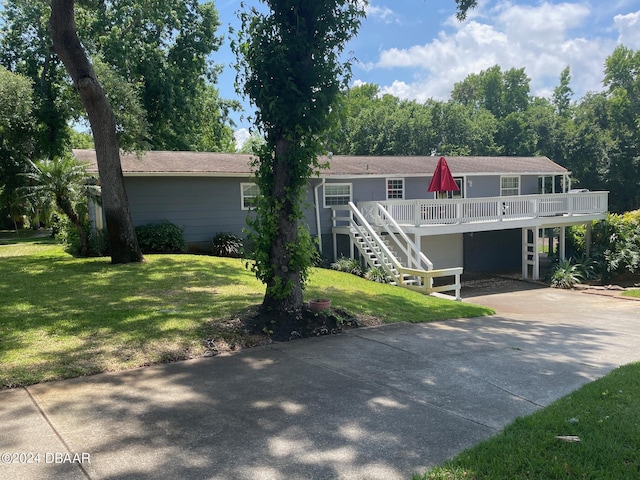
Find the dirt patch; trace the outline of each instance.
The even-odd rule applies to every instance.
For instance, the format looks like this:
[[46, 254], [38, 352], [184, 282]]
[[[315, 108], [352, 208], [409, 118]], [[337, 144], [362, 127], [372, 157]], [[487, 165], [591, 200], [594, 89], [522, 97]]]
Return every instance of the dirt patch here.
[[525, 281], [518, 278], [502, 275], [492, 275], [466, 274], [461, 277], [461, 292], [463, 298], [502, 293], [533, 289], [545, 286], [539, 282]]
[[239, 316], [222, 321], [218, 320], [211, 321], [205, 342], [207, 350], [205, 356], [209, 356], [277, 342], [291, 341], [296, 339], [338, 334], [346, 330], [368, 326], [381, 325], [384, 321], [375, 317], [355, 315], [339, 308], [334, 308], [324, 311], [318, 312], [305, 308], [295, 312], [283, 313], [266, 311], [257, 306], [244, 310]]

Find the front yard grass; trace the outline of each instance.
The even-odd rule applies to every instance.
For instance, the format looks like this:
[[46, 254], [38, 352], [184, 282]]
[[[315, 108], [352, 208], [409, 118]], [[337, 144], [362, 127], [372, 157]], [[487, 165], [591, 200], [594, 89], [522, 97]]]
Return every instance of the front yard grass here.
[[636, 288], [632, 289], [629, 289], [623, 292], [622, 295], [625, 296], [637, 298], [640, 298], [640, 288]]
[[496, 436], [461, 453], [449, 461], [421, 476], [415, 475], [412, 480], [550, 479], [637, 480], [640, 476], [640, 408], [638, 402], [640, 395], [640, 363], [633, 363], [616, 369], [606, 376], [586, 385], [535, 414], [517, 420]]
[[[201, 356], [210, 354], [212, 341], [222, 342], [234, 349], [261, 342], [244, 331], [232, 320], [263, 301], [264, 287], [241, 260], [206, 256], [182, 255], [147, 255], [144, 264], [111, 265], [108, 258], [78, 259], [66, 254], [60, 245], [46, 238], [0, 240], [0, 388], [12, 387]], [[367, 281], [349, 274], [314, 268], [305, 297], [330, 297], [333, 305], [358, 316], [375, 317], [386, 323], [406, 321], [421, 322], [493, 314], [490, 309], [426, 296], [408, 290]]]

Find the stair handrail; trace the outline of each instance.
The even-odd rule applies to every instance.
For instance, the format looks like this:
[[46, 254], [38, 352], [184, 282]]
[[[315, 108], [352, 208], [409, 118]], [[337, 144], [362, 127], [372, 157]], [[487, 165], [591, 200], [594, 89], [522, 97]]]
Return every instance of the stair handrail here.
[[[361, 232], [364, 226], [364, 231], [375, 241], [376, 245], [393, 265], [396, 270], [404, 268], [382, 240], [352, 201], [348, 203], [352, 214], [361, 224], [356, 223], [352, 217], [350, 221], [351, 225]], [[383, 258], [378, 258], [381, 265], [386, 272], [392, 276], [395, 276], [386, 263]], [[369, 241], [366, 236], [362, 236], [370, 247], [374, 246]], [[378, 257], [373, 248], [372, 251]]]
[[[384, 215], [384, 221], [391, 225], [396, 231], [395, 233], [389, 229], [390, 236], [403, 251], [407, 254], [407, 258], [411, 260], [412, 259], [416, 261], [418, 267], [426, 266], [425, 271], [433, 270], [433, 264], [415, 244], [402, 229], [390, 213], [379, 203], [377, 203], [378, 210]], [[410, 248], [411, 252], [407, 252], [395, 236], [397, 232]], [[414, 258], [410, 253], [416, 256]]]

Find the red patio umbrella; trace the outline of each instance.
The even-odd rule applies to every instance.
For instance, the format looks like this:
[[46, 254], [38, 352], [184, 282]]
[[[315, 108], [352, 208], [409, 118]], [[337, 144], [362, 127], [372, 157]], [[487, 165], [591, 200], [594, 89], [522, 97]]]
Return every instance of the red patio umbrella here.
[[446, 161], [444, 157], [440, 157], [435, 170], [431, 181], [428, 187], [428, 192], [435, 192], [458, 191], [460, 190], [453, 177]]

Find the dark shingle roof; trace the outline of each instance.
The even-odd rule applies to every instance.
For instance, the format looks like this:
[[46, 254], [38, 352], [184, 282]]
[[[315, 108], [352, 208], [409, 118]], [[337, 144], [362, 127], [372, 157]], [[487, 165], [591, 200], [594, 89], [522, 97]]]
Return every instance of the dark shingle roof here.
[[[245, 176], [251, 174], [250, 161], [252, 155], [223, 153], [149, 151], [138, 156], [134, 154], [121, 154], [121, 161], [124, 175], [192, 175], [215, 176]], [[335, 176], [345, 177], [352, 176], [408, 176], [431, 175], [435, 169], [439, 156], [343, 156], [322, 157], [321, 162], [329, 160], [330, 168], [321, 172], [322, 176], [330, 177]], [[459, 157], [445, 157], [453, 175], [476, 174], [562, 174], [568, 172], [565, 168], [555, 163], [546, 157]], [[89, 164], [89, 171], [97, 172], [95, 150], [74, 150], [74, 154], [81, 161]]]

